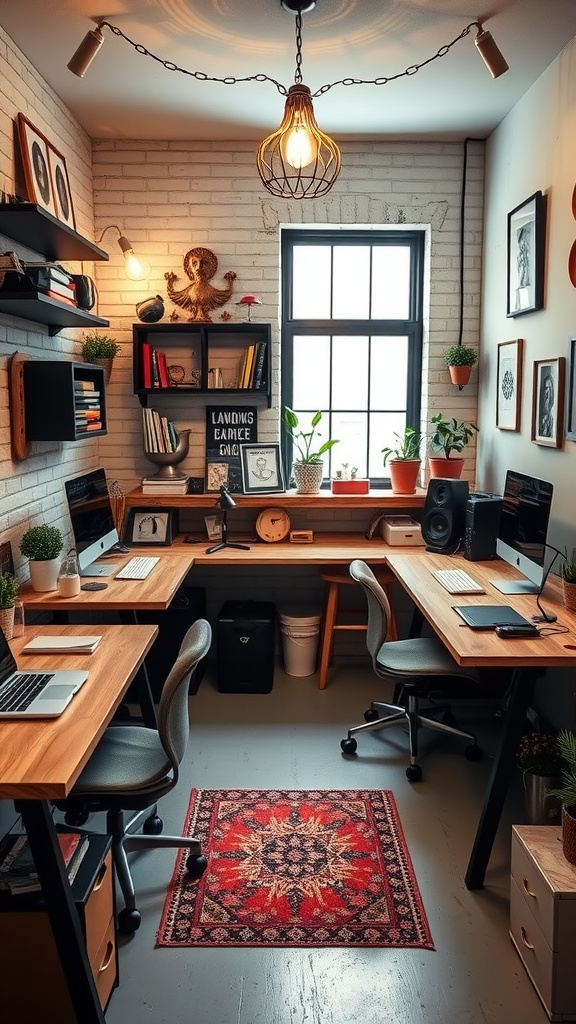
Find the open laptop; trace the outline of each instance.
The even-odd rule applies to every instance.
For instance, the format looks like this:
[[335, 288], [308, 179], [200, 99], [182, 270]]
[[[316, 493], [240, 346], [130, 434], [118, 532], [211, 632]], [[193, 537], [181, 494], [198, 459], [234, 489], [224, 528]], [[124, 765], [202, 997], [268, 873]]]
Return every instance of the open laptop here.
[[8, 718], [43, 718], [58, 717], [65, 709], [74, 695], [88, 678], [88, 671], [64, 670], [24, 672], [18, 671], [16, 662], [3, 633], [0, 628], [0, 720]]

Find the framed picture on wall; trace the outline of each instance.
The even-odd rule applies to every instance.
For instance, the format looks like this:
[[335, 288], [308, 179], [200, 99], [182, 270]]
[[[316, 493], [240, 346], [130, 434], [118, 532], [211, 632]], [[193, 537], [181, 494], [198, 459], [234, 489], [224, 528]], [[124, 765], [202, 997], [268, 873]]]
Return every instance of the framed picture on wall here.
[[546, 197], [539, 190], [508, 214], [507, 279], [507, 316], [512, 317], [542, 309], [544, 301], [544, 268], [546, 213]]
[[570, 338], [569, 365], [568, 398], [567, 423], [567, 431], [566, 436], [568, 440], [576, 442], [576, 337]]
[[563, 432], [563, 425], [565, 374], [565, 358], [558, 358], [534, 361], [533, 380], [532, 428], [532, 441], [537, 444], [555, 448], [561, 447]]
[[75, 218], [65, 157], [49, 143], [48, 149], [51, 173], [54, 189], [54, 199], [56, 210], [56, 216], [70, 227], [75, 229]]
[[42, 207], [50, 213], [57, 217], [50, 166], [49, 151], [50, 145], [43, 133], [32, 124], [24, 114], [18, 113], [18, 136], [21, 150], [23, 170], [28, 199], [32, 202]]
[[496, 426], [500, 429], [518, 432], [520, 428], [522, 372], [523, 338], [498, 344], [497, 371], [497, 393]]

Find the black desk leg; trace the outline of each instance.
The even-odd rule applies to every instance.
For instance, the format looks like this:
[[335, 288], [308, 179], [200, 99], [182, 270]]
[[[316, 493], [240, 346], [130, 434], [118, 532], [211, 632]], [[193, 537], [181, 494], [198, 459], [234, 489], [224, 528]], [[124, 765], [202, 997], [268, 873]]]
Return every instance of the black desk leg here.
[[77, 910], [74, 903], [49, 806], [45, 801], [22, 800], [16, 802], [16, 807], [22, 817], [39, 878], [56, 946], [78, 1024], [106, 1024], [100, 1003], [88, 957]]
[[[147, 728], [157, 729], [157, 717], [148, 674], [145, 661], [144, 661], [138, 670], [134, 680], [134, 684], [138, 693], [138, 698], [141, 709], [143, 723]], [[138, 624], [138, 616], [135, 610], [130, 611], [126, 610], [119, 613], [122, 624]]]
[[471, 890], [483, 887], [486, 870], [499, 823], [517, 748], [528, 709], [532, 700], [538, 670], [517, 668], [513, 671], [509, 694], [509, 701], [500, 743], [487, 790], [485, 800], [465, 878], [466, 887]]

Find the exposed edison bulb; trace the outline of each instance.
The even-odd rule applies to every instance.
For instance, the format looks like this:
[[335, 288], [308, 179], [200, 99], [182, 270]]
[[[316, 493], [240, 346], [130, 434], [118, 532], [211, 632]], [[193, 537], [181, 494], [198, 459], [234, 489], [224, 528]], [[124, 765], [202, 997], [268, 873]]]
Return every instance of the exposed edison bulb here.
[[136, 256], [132, 251], [125, 252], [125, 273], [128, 278], [135, 281], [139, 281], [147, 278], [150, 274], [150, 267], [148, 263], [141, 258]]
[[296, 123], [281, 139], [280, 147], [284, 160], [297, 170], [301, 170], [312, 163], [316, 159], [318, 150], [317, 142], [309, 130], [305, 125]]

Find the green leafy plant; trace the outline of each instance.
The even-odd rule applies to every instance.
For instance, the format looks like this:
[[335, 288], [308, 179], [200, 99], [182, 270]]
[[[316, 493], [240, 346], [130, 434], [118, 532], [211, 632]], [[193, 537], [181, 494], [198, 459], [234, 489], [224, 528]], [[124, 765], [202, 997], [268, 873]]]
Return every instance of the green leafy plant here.
[[382, 449], [383, 459], [384, 467], [390, 457], [395, 461], [411, 461], [420, 459], [420, 450], [422, 442], [422, 436], [420, 432], [411, 427], [406, 426], [403, 434], [393, 433], [398, 443], [396, 448], [388, 447]]
[[18, 592], [18, 582], [10, 573], [0, 574], [0, 609], [7, 609], [13, 607], [15, 602], [16, 596]]
[[560, 776], [564, 766], [564, 762], [558, 748], [557, 735], [550, 733], [530, 732], [521, 737], [516, 756], [516, 763], [522, 770], [545, 776]]
[[112, 359], [117, 355], [120, 350], [120, 346], [118, 342], [108, 335], [92, 332], [83, 336], [82, 349], [82, 356], [85, 362], [93, 362], [97, 359]]
[[299, 429], [299, 420], [295, 412], [287, 407], [283, 411], [282, 418], [285, 429], [293, 441], [299, 457], [296, 461], [306, 464], [317, 464], [322, 462], [322, 455], [339, 442], [336, 438], [322, 442], [315, 451], [317, 440], [321, 435], [315, 431], [323, 416], [320, 410], [313, 415], [311, 422], [311, 429], [307, 431]]
[[562, 578], [568, 583], [576, 584], [576, 548], [573, 548], [571, 558], [566, 557], [562, 569]]
[[477, 355], [476, 350], [468, 346], [461, 345], [457, 345], [449, 348], [444, 354], [445, 361], [448, 366], [473, 366], [477, 360]]
[[63, 549], [63, 538], [60, 530], [56, 527], [43, 524], [28, 529], [23, 536], [20, 543], [20, 550], [23, 555], [34, 561], [46, 561], [56, 558]]
[[561, 775], [561, 785], [555, 789], [551, 789], [547, 792], [561, 801], [567, 809], [576, 807], [576, 737], [573, 732], [563, 729], [558, 734], [556, 742], [559, 755], [563, 763]]
[[431, 447], [434, 452], [442, 453], [442, 457], [449, 459], [452, 452], [461, 453], [472, 437], [474, 432], [478, 432], [478, 428], [475, 424], [464, 421], [458, 422], [455, 418], [445, 419], [443, 413], [436, 413], [431, 420], [434, 428], [431, 438]]

